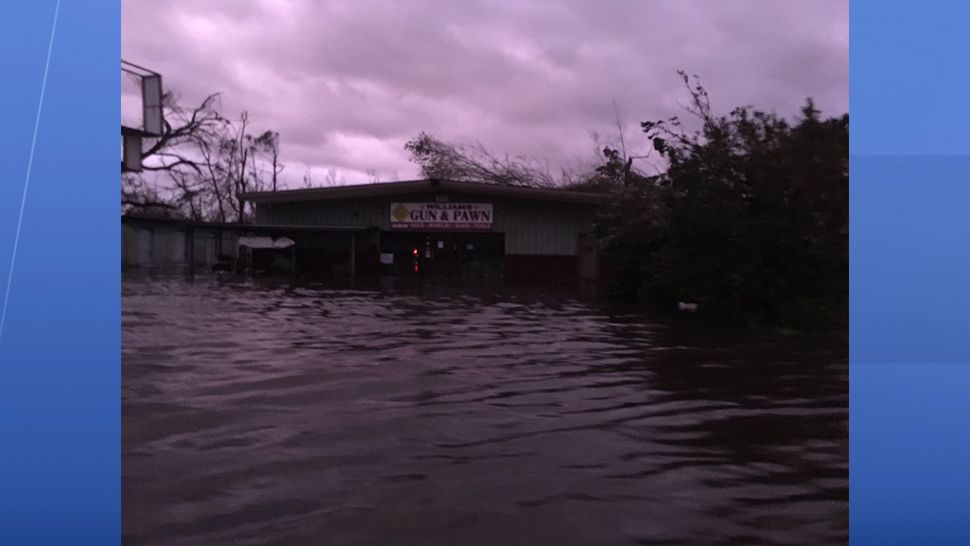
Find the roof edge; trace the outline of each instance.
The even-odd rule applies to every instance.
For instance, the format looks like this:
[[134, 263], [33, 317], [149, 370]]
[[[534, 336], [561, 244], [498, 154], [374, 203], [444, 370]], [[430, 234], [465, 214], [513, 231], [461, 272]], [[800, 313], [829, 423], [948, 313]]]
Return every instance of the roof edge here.
[[293, 189], [264, 192], [250, 192], [239, 195], [246, 201], [257, 204], [265, 203], [319, 201], [360, 197], [390, 196], [425, 191], [448, 191], [545, 201], [552, 201], [594, 205], [606, 203], [608, 195], [603, 193], [583, 192], [554, 188], [540, 188], [448, 180], [420, 179], [415, 180], [388, 182], [379, 182], [319, 188]]

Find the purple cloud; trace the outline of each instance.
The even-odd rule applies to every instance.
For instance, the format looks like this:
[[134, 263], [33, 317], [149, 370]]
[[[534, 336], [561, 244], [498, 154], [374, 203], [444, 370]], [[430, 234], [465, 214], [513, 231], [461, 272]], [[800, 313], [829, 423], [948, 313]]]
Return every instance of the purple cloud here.
[[591, 131], [610, 138], [616, 134], [614, 100], [622, 116], [628, 144], [645, 145], [638, 132], [639, 121], [677, 115], [686, 96], [675, 73], [678, 68], [701, 76], [719, 113], [744, 103], [792, 116], [808, 95], [825, 114], [843, 114], [848, 108], [848, 2], [844, 0], [735, 0], [564, 2], [385, 2], [241, 1], [194, 0], [179, 2], [123, 1], [122, 51], [124, 58], [162, 72], [166, 86], [179, 92], [186, 103], [197, 103], [210, 92], [223, 92], [223, 113], [234, 116], [247, 109], [254, 131], [279, 130], [287, 180], [295, 184], [309, 167], [317, 176], [334, 167], [350, 182], [363, 182], [368, 171], [405, 178], [417, 175], [402, 145], [421, 130], [451, 141], [479, 141], [497, 152], [534, 157], [556, 167], [592, 157]]

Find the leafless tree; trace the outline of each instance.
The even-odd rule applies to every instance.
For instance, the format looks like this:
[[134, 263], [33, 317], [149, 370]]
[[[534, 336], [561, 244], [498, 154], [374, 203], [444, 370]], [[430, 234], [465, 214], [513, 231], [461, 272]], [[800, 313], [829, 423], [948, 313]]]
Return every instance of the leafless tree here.
[[331, 187], [343, 185], [347, 183], [346, 177], [339, 173], [338, 169], [334, 167], [329, 167], [326, 172], [323, 182], [323, 186]]
[[255, 138], [249, 134], [250, 122], [246, 111], [234, 123], [219, 113], [219, 94], [210, 95], [195, 108], [182, 108], [174, 94], [168, 93], [165, 98], [165, 119], [162, 136], [152, 141], [142, 153], [144, 173], [126, 174], [122, 179], [122, 210], [163, 209], [199, 220], [234, 221], [243, 222], [248, 219], [248, 211], [242, 195], [247, 192], [264, 190], [269, 185], [266, 180], [270, 178], [273, 190], [278, 189], [278, 176], [282, 170], [278, 133], [267, 130]]
[[305, 165], [304, 173], [302, 177], [303, 187], [308, 189], [314, 187], [314, 183], [312, 175], [312, 171], [309, 165]]
[[148, 171], [166, 171], [186, 167], [198, 171], [198, 165], [187, 153], [192, 148], [185, 146], [201, 138], [214, 139], [228, 122], [218, 113], [220, 94], [216, 93], [207, 96], [198, 107], [188, 109], [178, 104], [178, 96], [168, 91], [163, 98], [164, 115], [162, 135], [142, 151], [143, 170]]
[[253, 155], [253, 160], [254, 164], [253, 171], [256, 171], [255, 163], [257, 154], [263, 154], [268, 156], [270, 171], [271, 183], [270, 188], [273, 192], [278, 190], [278, 177], [283, 171], [285, 166], [279, 161], [280, 143], [280, 133], [272, 131], [267, 131], [257, 136], [253, 141], [255, 152]]

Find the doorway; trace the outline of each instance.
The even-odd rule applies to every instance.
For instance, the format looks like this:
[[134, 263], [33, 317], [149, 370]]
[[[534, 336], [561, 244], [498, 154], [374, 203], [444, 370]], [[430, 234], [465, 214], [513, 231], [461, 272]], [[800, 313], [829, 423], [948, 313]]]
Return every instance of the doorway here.
[[504, 233], [452, 232], [382, 232], [380, 240], [380, 249], [385, 265], [385, 273], [400, 276], [427, 276], [447, 278], [499, 277], [504, 256]]

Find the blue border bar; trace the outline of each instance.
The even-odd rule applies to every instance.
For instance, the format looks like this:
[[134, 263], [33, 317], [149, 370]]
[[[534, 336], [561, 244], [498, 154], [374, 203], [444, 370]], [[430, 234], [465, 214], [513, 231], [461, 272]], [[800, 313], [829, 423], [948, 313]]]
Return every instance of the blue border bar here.
[[852, 0], [850, 6], [851, 219], [850, 472], [850, 541], [852, 545], [970, 544], [970, 138], [967, 128], [970, 123], [970, 63], [966, 58], [970, 45], [970, 4], [959, 2], [910, 2], [878, 0]]
[[[970, 541], [970, 317], [970, 193], [970, 102], [965, 97], [970, 81], [968, 22], [970, 7], [967, 3], [851, 0], [852, 227], [851, 536], [853, 544], [964, 544]], [[0, 538], [10, 544], [112, 544], [120, 542], [120, 362], [117, 173], [118, 75], [120, 16], [118, 3], [65, 1], [61, 4], [36, 144], [0, 350]], [[0, 143], [5, 159], [0, 202], [0, 280], [9, 272], [56, 1], [7, 2], [0, 23], [0, 69], [4, 75]]]
[[[0, 544], [120, 544], [120, 253], [118, 213], [120, 6], [118, 2], [85, 2], [40, 0], [7, 2], [0, 10], [1, 70], [3, 74], [0, 143], [4, 158], [0, 195], [0, 298], [4, 295], [9, 277], [9, 296], [0, 343]], [[56, 9], [56, 33], [50, 43]], [[43, 80], [50, 50], [46, 87]], [[33, 160], [27, 175], [32, 148]]]

